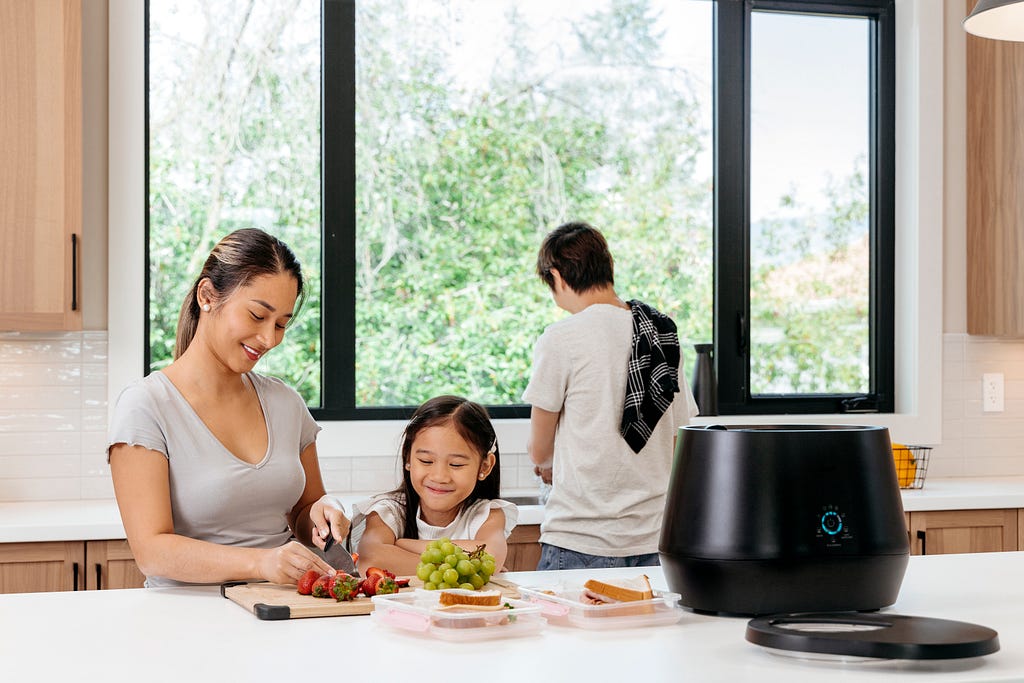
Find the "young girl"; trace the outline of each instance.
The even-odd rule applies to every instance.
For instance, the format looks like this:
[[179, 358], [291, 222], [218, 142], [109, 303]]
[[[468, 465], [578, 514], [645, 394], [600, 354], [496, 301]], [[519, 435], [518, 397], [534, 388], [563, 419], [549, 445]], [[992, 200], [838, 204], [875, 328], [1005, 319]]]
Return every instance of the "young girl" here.
[[430, 540], [446, 537], [468, 550], [483, 543], [498, 567], [502, 567], [507, 553], [506, 539], [516, 524], [518, 513], [516, 505], [497, 499], [500, 489], [498, 447], [495, 432], [485, 408], [464, 398], [453, 396], [439, 396], [428, 401], [418, 408], [404, 431], [401, 448], [403, 483], [397, 490], [382, 494], [354, 507], [353, 528], [366, 525], [358, 543], [359, 569], [378, 566], [402, 575], [415, 573], [420, 555]]

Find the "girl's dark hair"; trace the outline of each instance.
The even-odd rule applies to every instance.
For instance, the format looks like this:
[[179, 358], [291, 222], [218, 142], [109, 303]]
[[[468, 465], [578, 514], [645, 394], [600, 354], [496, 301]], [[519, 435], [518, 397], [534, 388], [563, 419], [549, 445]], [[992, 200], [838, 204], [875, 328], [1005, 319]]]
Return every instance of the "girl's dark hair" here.
[[585, 222], [569, 222], [560, 226], [546, 236], [540, 249], [537, 260], [537, 274], [554, 291], [554, 280], [551, 270], [556, 268], [565, 282], [573, 291], [579, 293], [614, 284], [614, 261], [604, 237], [600, 231]]
[[405, 508], [403, 538], [418, 539], [417, 517], [420, 499], [411, 482], [411, 474], [406, 467], [410, 462], [413, 442], [423, 429], [450, 424], [468, 444], [475, 448], [482, 459], [492, 451], [495, 457], [494, 465], [486, 478], [477, 481], [474, 490], [463, 503], [464, 507], [478, 500], [497, 499], [500, 494], [500, 457], [496, 434], [487, 411], [483, 406], [464, 398], [445, 394], [428, 400], [415, 411], [403, 433], [400, 453], [404, 481], [394, 493], [401, 493]]
[[175, 360], [183, 354], [193, 339], [197, 328], [200, 309], [197, 296], [199, 286], [203, 279], [209, 279], [219, 302], [257, 277], [282, 273], [290, 273], [296, 279], [298, 299], [293, 314], [293, 320], [300, 310], [305, 299], [301, 266], [291, 249], [279, 239], [257, 228], [238, 229], [227, 235], [213, 248], [202, 269], [185, 298], [180, 312], [174, 354]]

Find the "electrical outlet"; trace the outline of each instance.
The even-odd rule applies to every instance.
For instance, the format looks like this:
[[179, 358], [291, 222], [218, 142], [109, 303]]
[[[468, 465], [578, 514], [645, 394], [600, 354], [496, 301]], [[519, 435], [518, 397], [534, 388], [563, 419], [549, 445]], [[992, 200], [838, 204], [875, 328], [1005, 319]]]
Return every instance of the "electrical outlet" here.
[[1004, 409], [1004, 377], [1002, 373], [985, 373], [983, 376], [983, 412], [1002, 412]]

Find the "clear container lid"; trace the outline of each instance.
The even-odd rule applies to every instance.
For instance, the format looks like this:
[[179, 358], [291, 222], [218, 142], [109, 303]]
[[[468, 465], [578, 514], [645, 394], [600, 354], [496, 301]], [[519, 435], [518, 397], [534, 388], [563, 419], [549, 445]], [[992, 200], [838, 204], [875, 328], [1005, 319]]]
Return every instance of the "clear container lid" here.
[[559, 585], [551, 587], [520, 587], [520, 593], [524, 599], [538, 606], [549, 623], [588, 629], [611, 629], [644, 627], [677, 623], [685, 612], [678, 604], [681, 596], [677, 593], [654, 590], [652, 599], [639, 601], [615, 602], [595, 605], [580, 601], [585, 589], [578, 585]]
[[481, 640], [529, 635], [537, 633], [547, 621], [541, 616], [541, 606], [522, 600], [502, 598], [503, 609], [492, 611], [482, 611], [468, 608], [464, 611], [442, 608], [439, 603], [440, 591], [428, 591], [420, 589], [416, 591], [376, 596], [372, 598], [374, 604], [373, 619], [388, 626], [424, 636], [450, 640]]

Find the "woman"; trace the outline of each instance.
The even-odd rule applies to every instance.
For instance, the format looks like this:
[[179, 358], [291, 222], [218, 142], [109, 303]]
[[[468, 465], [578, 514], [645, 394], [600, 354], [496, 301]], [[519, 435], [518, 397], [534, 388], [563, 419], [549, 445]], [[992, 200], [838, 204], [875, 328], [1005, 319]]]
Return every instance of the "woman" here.
[[325, 493], [319, 469], [315, 439], [319, 429], [299, 395], [279, 380], [252, 372], [258, 360], [281, 342], [287, 326], [302, 302], [303, 279], [299, 263], [287, 245], [259, 229], [234, 231], [215, 246], [184, 302], [179, 319], [174, 360], [169, 366], [127, 387], [119, 398], [110, 429], [108, 453], [115, 493], [130, 546], [148, 587], [261, 578], [275, 583], [295, 583], [307, 570], [334, 571], [315, 551], [291, 539], [296, 537], [322, 548], [329, 533], [339, 542], [348, 534], [349, 522], [339, 504]]

